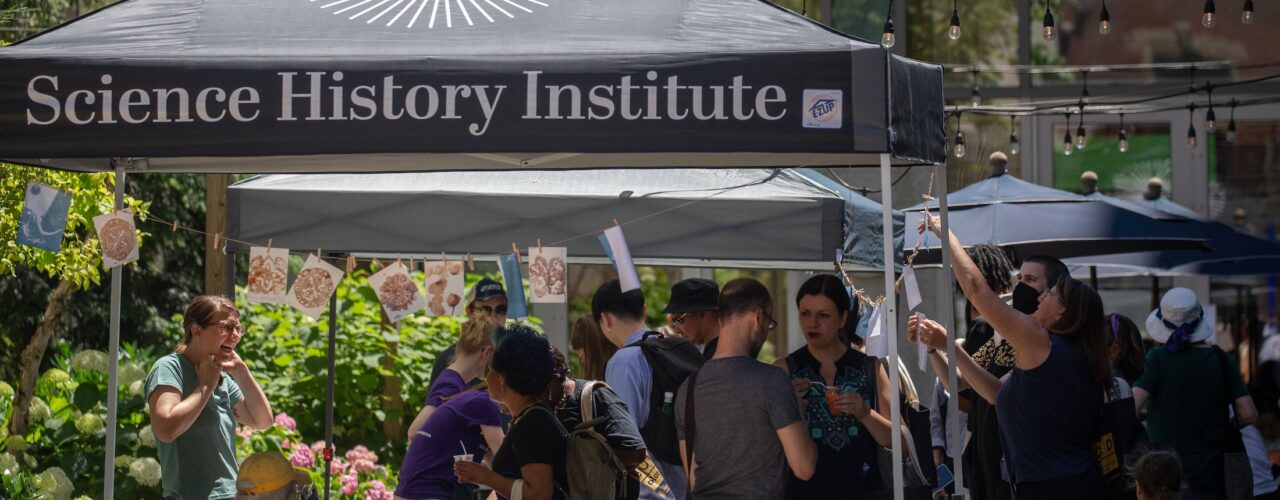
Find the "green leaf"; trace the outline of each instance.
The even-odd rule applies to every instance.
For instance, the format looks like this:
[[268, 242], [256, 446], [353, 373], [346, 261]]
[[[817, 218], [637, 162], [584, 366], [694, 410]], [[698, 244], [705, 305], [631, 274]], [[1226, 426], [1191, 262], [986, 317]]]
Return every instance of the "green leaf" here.
[[286, 354], [275, 357], [272, 363], [277, 366], [283, 368], [287, 367], [293, 364], [293, 356]]
[[76, 407], [84, 412], [88, 412], [102, 400], [102, 391], [98, 388], [96, 384], [86, 383], [79, 385], [75, 392], [73, 400]]

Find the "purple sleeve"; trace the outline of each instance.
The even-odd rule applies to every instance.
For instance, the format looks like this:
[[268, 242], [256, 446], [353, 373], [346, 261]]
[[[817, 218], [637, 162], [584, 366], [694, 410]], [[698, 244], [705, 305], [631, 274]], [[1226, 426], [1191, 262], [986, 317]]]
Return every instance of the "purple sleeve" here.
[[431, 390], [426, 399], [424, 406], [431, 406], [440, 407], [446, 399], [453, 397], [465, 390], [465, 385], [460, 376], [451, 370], [446, 369], [442, 374], [440, 379]]
[[501, 426], [501, 421], [500, 412], [496, 404], [488, 397], [487, 392], [479, 391], [475, 391], [480, 394], [470, 399], [464, 407], [461, 415], [467, 420], [470, 425], [478, 425]]

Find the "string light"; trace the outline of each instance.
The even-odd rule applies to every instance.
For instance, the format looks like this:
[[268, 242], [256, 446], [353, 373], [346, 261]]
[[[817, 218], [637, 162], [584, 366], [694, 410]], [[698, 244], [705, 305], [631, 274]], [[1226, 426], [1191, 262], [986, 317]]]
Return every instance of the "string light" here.
[[1070, 113], [1066, 113], [1067, 130], [1064, 136], [1063, 142], [1064, 154], [1069, 157], [1073, 152], [1073, 144], [1071, 135], [1069, 127], [1071, 122], [1070, 116], [1071, 117]]
[[973, 77], [973, 86], [971, 94], [971, 103], [973, 107], [977, 107], [981, 105], [981, 97], [978, 82], [978, 71], [974, 70], [972, 73]]
[[961, 130], [961, 114], [957, 114], [957, 120], [954, 153], [955, 158], [962, 158], [966, 155], [966, 150], [963, 133]]
[[1080, 120], [1076, 132], [1075, 149], [1083, 149], [1085, 146], [1085, 142], [1086, 136], [1085, 129], [1083, 124], [1084, 120], [1084, 104], [1079, 105], [1080, 111]]
[[1226, 138], [1228, 142], [1234, 144], [1236, 140], [1236, 123], [1234, 119], [1234, 112], [1237, 104], [1235, 99], [1230, 100], [1230, 116], [1227, 131]]
[[1254, 8], [1252, 0], [1245, 0], [1243, 9], [1241, 17], [1241, 21], [1243, 25], [1248, 25], [1252, 24], [1254, 15]]
[[1213, 109], [1212, 98], [1212, 86], [1207, 84], [1206, 88], [1208, 96], [1206, 118], [1206, 130], [1207, 134], [1213, 134], [1216, 130], [1216, 117]]
[[1216, 8], [1213, 0], [1206, 0], [1203, 10], [1202, 25], [1206, 28], [1214, 28], [1216, 24]]
[[1193, 103], [1188, 106], [1190, 118], [1187, 139], [1187, 148], [1196, 148], [1196, 131], [1194, 127], [1194, 114], [1196, 106]]
[[948, 37], [952, 40], [958, 40], [961, 34], [960, 21], [958, 10], [957, 0], [953, 0], [953, 12], [950, 21], [950, 25], [948, 33]]
[[889, 9], [886, 16], [886, 20], [884, 24], [882, 40], [882, 45], [887, 48], [892, 48], [896, 43], [894, 31], [894, 26], [892, 18], [893, 0], [889, 0]]
[[1016, 119], [1014, 115], [1010, 115], [1010, 154], [1015, 156], [1019, 154], [1020, 150], [1020, 142], [1016, 132]]
[[1099, 33], [1104, 36], [1110, 34], [1111, 30], [1111, 21], [1109, 13], [1106, 7], [1105, 0], [1103, 0], [1102, 4], [1098, 29]]
[[1056, 39], [1057, 31], [1055, 25], [1054, 18], [1048, 4], [1047, 3], [1043, 20], [1043, 33], [1045, 41], [1053, 41]]
[[1129, 149], [1129, 144], [1124, 124], [1124, 114], [1120, 114], [1120, 127], [1118, 141], [1118, 148], [1121, 153], [1126, 153]]

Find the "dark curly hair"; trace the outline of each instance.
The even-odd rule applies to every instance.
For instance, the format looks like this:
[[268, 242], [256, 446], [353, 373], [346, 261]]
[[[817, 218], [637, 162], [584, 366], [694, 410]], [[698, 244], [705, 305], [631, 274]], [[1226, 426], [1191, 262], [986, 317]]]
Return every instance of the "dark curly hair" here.
[[1008, 293], [1013, 287], [1013, 266], [1005, 251], [993, 245], [981, 244], [966, 249], [966, 253], [979, 269], [990, 289], [998, 295]]
[[521, 395], [542, 397], [555, 376], [555, 368], [549, 342], [542, 336], [528, 327], [519, 325], [502, 328], [499, 336], [502, 340], [498, 344], [491, 363], [491, 369], [504, 377], [507, 386]]

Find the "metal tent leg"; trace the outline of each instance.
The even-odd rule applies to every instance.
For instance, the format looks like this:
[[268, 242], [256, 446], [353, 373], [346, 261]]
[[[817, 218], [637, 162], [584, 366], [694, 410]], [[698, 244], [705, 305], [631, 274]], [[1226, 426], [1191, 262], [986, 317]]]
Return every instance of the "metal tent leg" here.
[[[114, 492], [114, 465], [117, 424], [119, 345], [123, 264], [113, 268], [111, 272], [110, 316], [109, 336], [107, 406], [106, 437], [104, 457], [104, 499], [112, 500]], [[122, 164], [116, 163], [114, 167], [115, 185], [114, 210], [120, 210], [124, 207], [125, 175]]]
[[[335, 364], [336, 350], [337, 298], [337, 290], [330, 296], [329, 312], [328, 353], [326, 405], [325, 429], [326, 451], [326, 458], [331, 458], [334, 449], [333, 432], [335, 398], [334, 393]], [[330, 499], [331, 485], [330, 460], [326, 460], [326, 464], [324, 472], [324, 496], [326, 500]]]
[[[947, 345], [946, 353], [949, 361], [947, 374], [948, 386], [952, 388], [947, 410], [948, 420], [946, 424], [950, 432], [951, 440], [948, 444], [951, 452], [956, 455], [953, 459], [956, 497], [967, 496], [963, 480], [962, 448], [964, 443], [963, 434], [964, 430], [960, 424], [958, 399], [957, 382], [957, 358], [954, 341]], [[956, 323], [954, 317], [954, 296], [955, 288], [952, 284], [952, 257], [949, 245], [941, 243], [942, 266], [940, 280], [940, 291], [944, 301], [941, 308], [943, 325], [950, 331], [956, 332]], [[942, 234], [949, 234], [949, 212], [947, 202], [948, 187], [946, 163], [938, 166], [937, 184], [941, 187], [938, 195]], [[956, 336], [953, 332], [952, 339]]]
[[[895, 256], [893, 232], [892, 191], [890, 156], [883, 153], [880, 157], [880, 171], [881, 175], [884, 259], [885, 299], [883, 304], [889, 355], [888, 371], [891, 389], [891, 439], [893, 464], [903, 464], [903, 452], [901, 440], [900, 376], [896, 324], [897, 318], [895, 280]], [[904, 500], [904, 479], [901, 465], [895, 465], [893, 473], [894, 500]]]

